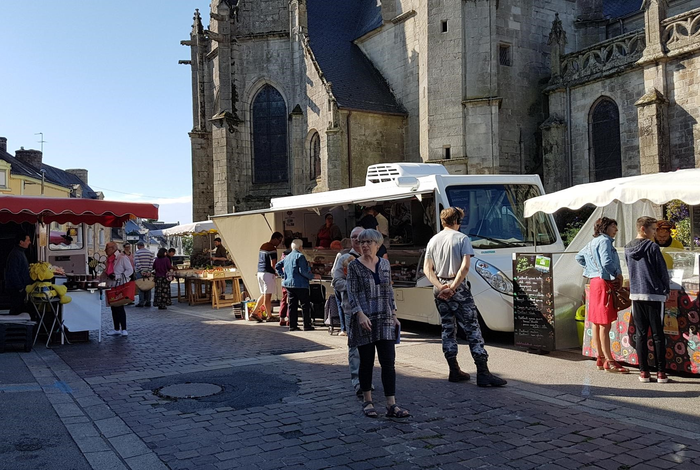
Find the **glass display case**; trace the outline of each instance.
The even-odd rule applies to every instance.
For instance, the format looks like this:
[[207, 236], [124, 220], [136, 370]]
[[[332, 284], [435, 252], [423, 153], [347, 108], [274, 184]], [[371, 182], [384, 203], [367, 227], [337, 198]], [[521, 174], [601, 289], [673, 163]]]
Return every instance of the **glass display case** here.
[[412, 249], [393, 249], [390, 247], [388, 251], [389, 259], [391, 264], [392, 276], [392, 280], [395, 287], [414, 287], [418, 278], [422, 273], [423, 257], [425, 249], [414, 248]]

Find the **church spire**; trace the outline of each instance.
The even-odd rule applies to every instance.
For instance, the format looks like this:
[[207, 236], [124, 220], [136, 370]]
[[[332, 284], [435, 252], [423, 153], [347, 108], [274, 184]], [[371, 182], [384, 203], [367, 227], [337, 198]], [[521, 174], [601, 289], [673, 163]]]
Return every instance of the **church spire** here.
[[199, 11], [199, 9], [195, 9], [195, 11], [193, 19], [192, 31], [192, 35], [195, 35], [202, 34], [204, 29], [201, 21], [201, 17]]

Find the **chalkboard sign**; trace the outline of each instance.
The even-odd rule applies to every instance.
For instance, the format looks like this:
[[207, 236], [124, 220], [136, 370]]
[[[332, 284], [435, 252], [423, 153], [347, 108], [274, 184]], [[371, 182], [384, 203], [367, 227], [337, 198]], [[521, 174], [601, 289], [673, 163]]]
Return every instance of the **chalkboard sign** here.
[[520, 254], [514, 253], [513, 258], [514, 309], [514, 339], [515, 345], [543, 351], [551, 351], [555, 349], [554, 315], [553, 277], [552, 270], [552, 254]]

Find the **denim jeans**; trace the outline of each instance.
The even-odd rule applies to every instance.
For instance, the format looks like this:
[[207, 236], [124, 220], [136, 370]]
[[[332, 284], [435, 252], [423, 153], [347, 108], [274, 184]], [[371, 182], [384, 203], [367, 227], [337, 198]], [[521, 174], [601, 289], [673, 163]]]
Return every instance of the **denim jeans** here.
[[347, 331], [346, 329], [346, 325], [345, 318], [342, 307], [342, 302], [340, 296], [341, 295], [336, 295], [335, 297], [338, 308], [340, 327], [341, 331]]

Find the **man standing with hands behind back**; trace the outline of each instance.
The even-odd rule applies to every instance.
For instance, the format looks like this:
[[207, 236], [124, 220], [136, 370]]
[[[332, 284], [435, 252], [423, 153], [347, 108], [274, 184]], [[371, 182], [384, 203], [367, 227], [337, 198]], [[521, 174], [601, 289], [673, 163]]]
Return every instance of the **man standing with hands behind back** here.
[[470, 376], [461, 370], [457, 361], [458, 345], [456, 338], [457, 329], [455, 324], [457, 321], [466, 334], [472, 356], [477, 367], [477, 385], [481, 387], [506, 385], [506, 381], [490, 373], [487, 364], [488, 358], [478, 320], [478, 313], [471, 292], [465, 281], [474, 252], [468, 237], [459, 231], [464, 214], [461, 208], [449, 207], [441, 211], [440, 218], [443, 230], [431, 238], [426, 248], [424, 267], [424, 273], [433, 285], [436, 305], [441, 318], [443, 352], [449, 366], [449, 382], [469, 381]]

